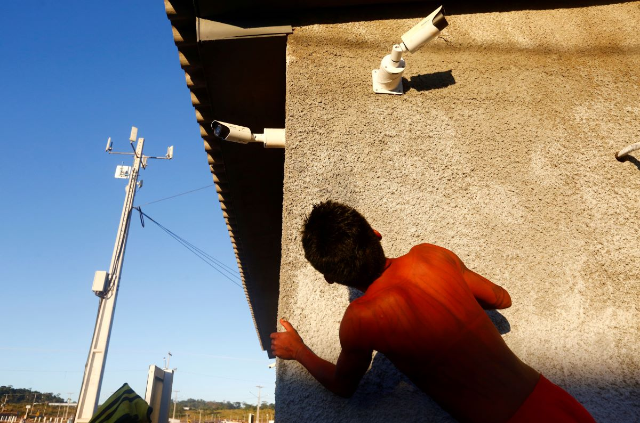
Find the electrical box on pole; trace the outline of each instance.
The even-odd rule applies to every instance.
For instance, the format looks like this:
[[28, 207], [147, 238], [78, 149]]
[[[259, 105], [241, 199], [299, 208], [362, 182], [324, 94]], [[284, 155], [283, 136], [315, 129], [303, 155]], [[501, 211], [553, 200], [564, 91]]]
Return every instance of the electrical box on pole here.
[[[95, 273], [92, 289], [96, 295], [100, 298], [98, 314], [86, 364], [75, 419], [75, 423], [86, 423], [90, 420], [97, 409], [113, 320], [121, 273], [124, 257], [135, 193], [139, 189], [138, 178], [141, 165], [145, 168], [148, 159], [170, 159], [171, 157], [143, 156], [144, 138], [137, 138], [137, 128], [133, 126], [129, 140], [133, 149], [133, 153], [116, 152], [112, 151], [112, 143], [110, 137], [107, 143], [106, 152], [110, 154], [127, 155], [133, 155], [133, 166], [117, 166], [115, 177], [121, 179], [128, 179], [125, 198], [110, 266], [108, 271], [99, 271]], [[132, 146], [137, 139], [137, 146]]]
[[92, 287], [92, 291], [97, 294], [102, 294], [105, 290], [107, 286], [108, 278], [108, 273], [105, 271], [96, 271], [94, 277], [93, 285]]

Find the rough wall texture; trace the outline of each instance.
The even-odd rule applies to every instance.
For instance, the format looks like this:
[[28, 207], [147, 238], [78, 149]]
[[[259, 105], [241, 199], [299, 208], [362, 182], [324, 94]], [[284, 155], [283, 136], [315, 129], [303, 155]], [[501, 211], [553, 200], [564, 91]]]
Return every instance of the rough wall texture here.
[[[455, 251], [468, 266], [509, 290], [514, 306], [495, 316], [506, 341], [519, 357], [574, 395], [602, 422], [637, 422], [640, 418], [640, 347], [639, 342], [640, 245], [640, 162], [616, 162], [614, 152], [640, 138], [640, 2], [559, 10], [523, 11], [448, 16], [450, 24], [441, 37], [414, 54], [406, 55], [405, 96], [373, 95], [370, 73], [402, 33], [415, 24], [417, 19], [314, 25], [297, 28], [288, 43], [287, 139], [279, 316], [288, 318], [315, 352], [334, 363], [339, 353], [338, 327], [352, 294], [344, 287], [327, 284], [304, 260], [299, 234], [302, 219], [314, 203], [327, 199], [343, 201], [359, 209], [383, 235], [383, 245], [389, 257], [405, 254], [414, 243], [431, 242]], [[298, 363], [279, 361], [277, 371], [277, 422], [358, 422], [451, 421], [450, 417], [378, 354], [354, 398], [343, 400], [324, 390]]]

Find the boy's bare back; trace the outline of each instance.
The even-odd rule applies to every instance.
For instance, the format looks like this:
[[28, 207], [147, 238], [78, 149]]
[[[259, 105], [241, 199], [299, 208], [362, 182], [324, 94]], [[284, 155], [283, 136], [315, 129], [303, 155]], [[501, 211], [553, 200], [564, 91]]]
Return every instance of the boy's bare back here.
[[423, 391], [427, 393], [459, 420], [487, 421], [506, 421], [519, 407], [534, 389], [540, 374], [520, 361], [506, 345], [483, 309], [507, 308], [511, 305], [509, 294], [503, 289], [466, 268], [455, 254], [443, 248], [428, 244], [422, 244], [411, 249], [408, 254], [388, 261], [385, 271], [367, 290], [362, 297], [352, 302], [345, 313], [340, 332], [341, 343], [348, 348], [379, 351], [386, 356]]

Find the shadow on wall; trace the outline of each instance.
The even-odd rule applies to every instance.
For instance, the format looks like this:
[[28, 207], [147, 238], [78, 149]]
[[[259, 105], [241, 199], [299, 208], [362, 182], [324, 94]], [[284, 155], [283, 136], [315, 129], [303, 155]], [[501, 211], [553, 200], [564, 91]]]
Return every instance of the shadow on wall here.
[[[271, 10], [266, 10], [253, 16], [243, 18], [247, 20], [270, 22], [273, 26], [273, 21], [299, 26], [322, 24], [344, 23], [356, 21], [373, 21], [377, 20], [418, 18], [426, 16], [437, 6], [444, 4], [446, 15], [456, 15], [530, 10], [565, 9], [627, 3], [633, 1], [589, 0], [564, 0], [512, 1], [508, 2], [503, 0], [465, 1], [447, 3], [442, 1], [420, 1], [397, 4], [359, 4], [367, 1], [355, 1], [352, 6], [336, 7], [335, 2], [324, 2], [323, 5], [329, 7], [312, 7], [318, 5], [312, 1], [307, 9], [286, 8], [275, 13]], [[253, 26], [258, 25], [253, 21]]]
[[511, 327], [509, 321], [501, 313], [496, 310], [487, 310], [485, 311], [489, 318], [492, 322], [501, 335], [507, 334], [511, 331]]
[[629, 162], [636, 166], [637, 169], [640, 170], [640, 160], [630, 155], [628, 156], [621, 158], [623, 159], [619, 159], [615, 158], [621, 162]]
[[[420, 390], [381, 353], [376, 353], [369, 370], [365, 375], [353, 397], [349, 399], [341, 399], [324, 390], [307, 374], [289, 384], [277, 385], [278, 409], [287, 411], [282, 413], [287, 416], [279, 421], [283, 423], [303, 421], [347, 421], [351, 423], [369, 423], [373, 421], [398, 422], [418, 421], [433, 423], [443, 423], [456, 422], [453, 418], [428, 396]], [[636, 422], [640, 411], [640, 382], [619, 381], [615, 382], [589, 376], [587, 370], [584, 377], [567, 378], [563, 381], [553, 380], [571, 393], [589, 410], [597, 421], [614, 421], [618, 423]], [[299, 392], [322, 397], [320, 403], [328, 405], [311, 418], [308, 410], [300, 404]], [[488, 310], [487, 315], [501, 334], [509, 333], [511, 329], [509, 321], [498, 311]], [[352, 301], [362, 296], [362, 292], [349, 287], [349, 300]]]
[[449, 71], [438, 72], [427, 74], [412, 76], [410, 80], [403, 78], [403, 89], [405, 93], [410, 90], [423, 91], [428, 91], [430, 90], [444, 88], [455, 84], [456, 82], [452, 74], [452, 70], [447, 70]]
[[[353, 397], [349, 399], [341, 399], [325, 390], [309, 377], [297, 378], [290, 383], [276, 386], [276, 415], [282, 413], [277, 420], [281, 423], [314, 422], [334, 422], [367, 423], [377, 422], [394, 423], [419, 422], [432, 423], [456, 423], [454, 419], [426, 394], [413, 385], [383, 354], [378, 353], [374, 358], [371, 368], [364, 377]], [[637, 423], [640, 412], [640, 382], [636, 381], [613, 384], [609, 381], [595, 378], [566, 379], [561, 385], [582, 403], [598, 422]], [[314, 401], [319, 401], [320, 406], [312, 409], [305, 407], [304, 402], [309, 396], [314, 396]], [[553, 383], [560, 383], [552, 378]]]
[[[372, 398], [376, 399], [375, 403], [379, 406], [384, 406], [385, 415], [388, 412], [387, 407], [394, 407], [393, 414], [394, 418], [386, 421], [403, 422], [415, 421], [434, 422], [452, 422], [456, 421], [433, 400], [421, 391], [381, 353], [376, 353], [372, 362], [371, 367], [362, 380], [357, 391], [349, 402], [347, 409], [357, 415], [359, 411], [371, 408]], [[402, 406], [407, 398], [411, 398], [412, 407]], [[348, 420], [351, 421], [362, 421], [362, 417]], [[424, 417], [416, 420], [417, 415]]]
[[360, 291], [354, 288], [348, 287], [347, 287], [349, 294], [349, 301], [350, 303], [355, 300], [359, 298], [363, 295], [363, 292]]
[[[377, 353], [368, 372], [363, 379], [356, 393], [350, 400], [346, 400], [346, 410], [342, 411], [350, 417], [348, 421], [353, 423], [375, 421], [371, 418], [379, 413], [387, 414], [390, 407], [394, 409], [392, 415], [395, 417], [384, 421], [395, 422], [417, 421], [415, 415], [424, 416], [418, 421], [434, 423], [451, 422], [456, 421], [432, 399], [421, 391], [382, 354]], [[597, 421], [602, 422], [630, 423], [638, 421], [636, 417], [640, 414], [639, 388], [638, 384], [624, 384], [613, 386], [610, 381], [598, 380], [569, 380], [561, 385], [579, 400], [592, 414]], [[413, 407], [405, 407], [408, 397]]]
[[633, 0], [621, 1], [593, 0], [549, 0], [527, 1], [516, 1], [506, 2], [502, 0], [486, 0], [481, 2], [473, 1], [466, 1], [456, 2], [446, 6], [448, 14], [467, 14], [497, 12], [503, 12], [523, 10], [539, 10], [554, 9], [577, 8], [615, 4], [619, 4], [631, 2]]

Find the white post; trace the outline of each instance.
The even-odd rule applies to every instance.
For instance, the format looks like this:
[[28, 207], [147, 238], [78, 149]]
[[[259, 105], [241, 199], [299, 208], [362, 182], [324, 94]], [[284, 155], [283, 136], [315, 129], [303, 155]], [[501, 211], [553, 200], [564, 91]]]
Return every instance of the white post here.
[[98, 313], [78, 401], [75, 423], [87, 423], [96, 411], [98, 404], [113, 320], [121, 273], [130, 222], [131, 212], [136, 190], [136, 186], [143, 153], [144, 139], [139, 137], [135, 152], [133, 168], [130, 176], [111, 262], [109, 274], [109, 286], [100, 300]]
[[181, 391], [174, 391], [175, 396], [174, 397], [174, 401], [173, 414], [172, 419], [175, 420], [175, 415], [177, 399], [177, 393]]
[[256, 386], [258, 389], [258, 403], [257, 408], [256, 419], [258, 423], [260, 422], [260, 404], [261, 406], [260, 397], [260, 393], [262, 386]]

